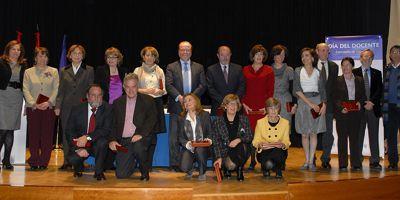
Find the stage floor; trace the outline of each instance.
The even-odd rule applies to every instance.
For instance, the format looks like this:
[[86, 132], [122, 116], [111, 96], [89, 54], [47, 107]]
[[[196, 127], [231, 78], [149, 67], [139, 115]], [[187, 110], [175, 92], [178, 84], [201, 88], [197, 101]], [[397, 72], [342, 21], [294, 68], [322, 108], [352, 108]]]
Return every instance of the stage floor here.
[[[185, 194], [190, 194], [193, 198], [204, 199], [240, 196], [244, 196], [260, 197], [264, 195], [270, 195], [277, 197], [271, 199], [289, 199], [287, 198], [294, 195], [290, 193], [289, 186], [299, 184], [333, 183], [335, 185], [350, 181], [371, 180], [378, 181], [387, 179], [393, 181], [390, 177], [395, 178], [395, 182], [400, 182], [400, 171], [388, 171], [384, 169], [379, 171], [369, 169], [368, 158], [364, 159], [363, 167], [362, 171], [353, 171], [339, 172], [338, 167], [337, 158], [334, 154], [331, 163], [333, 168], [329, 170], [318, 169], [318, 172], [313, 172], [298, 170], [304, 161], [304, 155], [301, 148], [290, 148], [286, 169], [283, 173], [284, 179], [279, 179], [271, 178], [267, 179], [263, 177], [260, 169], [260, 165], [256, 165], [256, 170], [252, 172], [245, 172], [245, 182], [238, 182], [236, 179], [236, 173], [232, 173], [232, 178], [221, 183], [216, 182], [214, 171], [207, 171], [207, 181], [197, 181], [196, 172], [191, 180], [184, 180], [184, 173], [171, 172], [165, 168], [155, 168], [150, 174], [150, 181], [144, 182], [139, 180], [140, 173], [136, 172], [130, 179], [116, 179], [113, 171], [108, 171], [105, 173], [107, 180], [103, 181], [98, 181], [93, 178], [93, 172], [85, 172], [82, 178], [74, 178], [71, 172], [58, 171], [58, 167], [63, 163], [62, 152], [57, 150], [53, 151], [48, 170], [44, 171], [29, 171], [29, 166], [15, 166], [14, 171], [2, 170], [0, 178], [1, 191], [0, 197], [12, 197], [12, 193], [5, 193], [2, 191], [13, 191], [11, 186], [36, 187], [40, 192], [42, 188], [51, 187], [69, 188], [101, 191], [103, 187], [105, 190], [110, 188], [123, 190], [130, 189], [162, 189], [168, 191], [173, 195], [175, 190], [183, 191], [189, 189]], [[381, 165], [387, 166], [387, 161], [382, 160]], [[185, 199], [184, 196], [177, 195], [176, 199]], [[168, 193], [165, 194], [162, 199], [167, 199]], [[79, 199], [75, 194], [72, 199]], [[320, 166], [319, 159], [316, 166]], [[317, 152], [318, 158], [321, 152]], [[272, 177], [276, 174], [272, 173]]]

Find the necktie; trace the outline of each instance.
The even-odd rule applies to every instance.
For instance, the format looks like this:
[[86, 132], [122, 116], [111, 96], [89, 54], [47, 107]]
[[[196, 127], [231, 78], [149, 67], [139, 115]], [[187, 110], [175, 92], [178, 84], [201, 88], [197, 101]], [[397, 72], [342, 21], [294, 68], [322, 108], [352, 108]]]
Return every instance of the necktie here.
[[98, 108], [95, 107], [91, 108], [92, 113], [90, 117], [88, 132], [88, 134], [92, 133], [95, 129], [95, 123], [96, 125], [95, 118], [95, 113], [97, 109]]
[[328, 76], [326, 72], [325, 63], [326, 62], [321, 62], [322, 68], [321, 67], [321, 72], [325, 78], [326, 81], [328, 77]]
[[227, 84], [228, 82], [228, 74], [227, 67], [225, 64], [223, 67], [223, 72], [224, 78], [226, 82]]
[[188, 63], [186, 62], [184, 62], [184, 69], [183, 82], [183, 86], [184, 94], [190, 93], [190, 84], [189, 77], [190, 79], [189, 74], [189, 70]]
[[370, 92], [369, 79], [368, 70], [370, 69], [365, 69], [363, 75], [365, 89], [367, 100], [369, 100], [370, 96]]

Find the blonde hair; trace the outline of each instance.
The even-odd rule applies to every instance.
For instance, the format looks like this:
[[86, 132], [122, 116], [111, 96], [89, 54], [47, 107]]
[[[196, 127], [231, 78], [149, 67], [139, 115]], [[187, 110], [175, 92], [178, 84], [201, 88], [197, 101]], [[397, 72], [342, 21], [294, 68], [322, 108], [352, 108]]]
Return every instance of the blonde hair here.
[[105, 59], [107, 62], [107, 57], [111, 56], [109, 55], [113, 55], [117, 56], [118, 62], [118, 66], [120, 66], [123, 62], [123, 56], [119, 49], [118, 49], [114, 47], [112, 47], [108, 48], [105, 52], [104, 57], [105, 55]]
[[240, 101], [239, 97], [235, 94], [229, 94], [225, 96], [223, 100], [221, 106], [222, 104], [222, 108], [223, 106], [225, 110], [225, 106], [226, 106], [231, 102], [236, 102], [237, 104], [237, 110], [239, 111], [241, 109], [242, 105], [240, 102]]
[[278, 115], [280, 112], [281, 108], [281, 104], [279, 100], [275, 98], [272, 97], [268, 98], [265, 102], [265, 108], [268, 115], [268, 109], [269, 107], [273, 107], [278, 110]]

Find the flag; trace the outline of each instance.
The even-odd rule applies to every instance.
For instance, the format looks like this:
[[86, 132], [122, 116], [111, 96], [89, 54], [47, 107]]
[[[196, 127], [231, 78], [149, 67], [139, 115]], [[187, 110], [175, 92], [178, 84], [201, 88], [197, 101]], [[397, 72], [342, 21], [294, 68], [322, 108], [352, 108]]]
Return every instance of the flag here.
[[21, 32], [17, 30], [16, 33], [17, 31], [17, 39], [16, 40], [20, 43], [21, 43], [22, 35], [23, 35], [22, 32]]
[[66, 58], [67, 51], [66, 53], [67, 49], [67, 43], [66, 45], [67, 35], [64, 34], [63, 37], [62, 46], [59, 65], [59, 72], [61, 72], [62, 68], [64, 68], [67, 64], [67, 56]]
[[35, 43], [35, 47], [40, 47], [40, 33], [38, 23], [36, 27], [35, 39], [36, 39]]

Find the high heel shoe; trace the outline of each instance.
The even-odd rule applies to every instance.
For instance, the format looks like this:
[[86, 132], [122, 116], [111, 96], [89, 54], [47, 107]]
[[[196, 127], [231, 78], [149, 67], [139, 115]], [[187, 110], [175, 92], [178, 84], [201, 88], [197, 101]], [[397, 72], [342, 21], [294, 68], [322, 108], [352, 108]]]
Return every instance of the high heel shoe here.
[[237, 170], [237, 180], [240, 181], [244, 181], [243, 168], [242, 167], [238, 167]]

